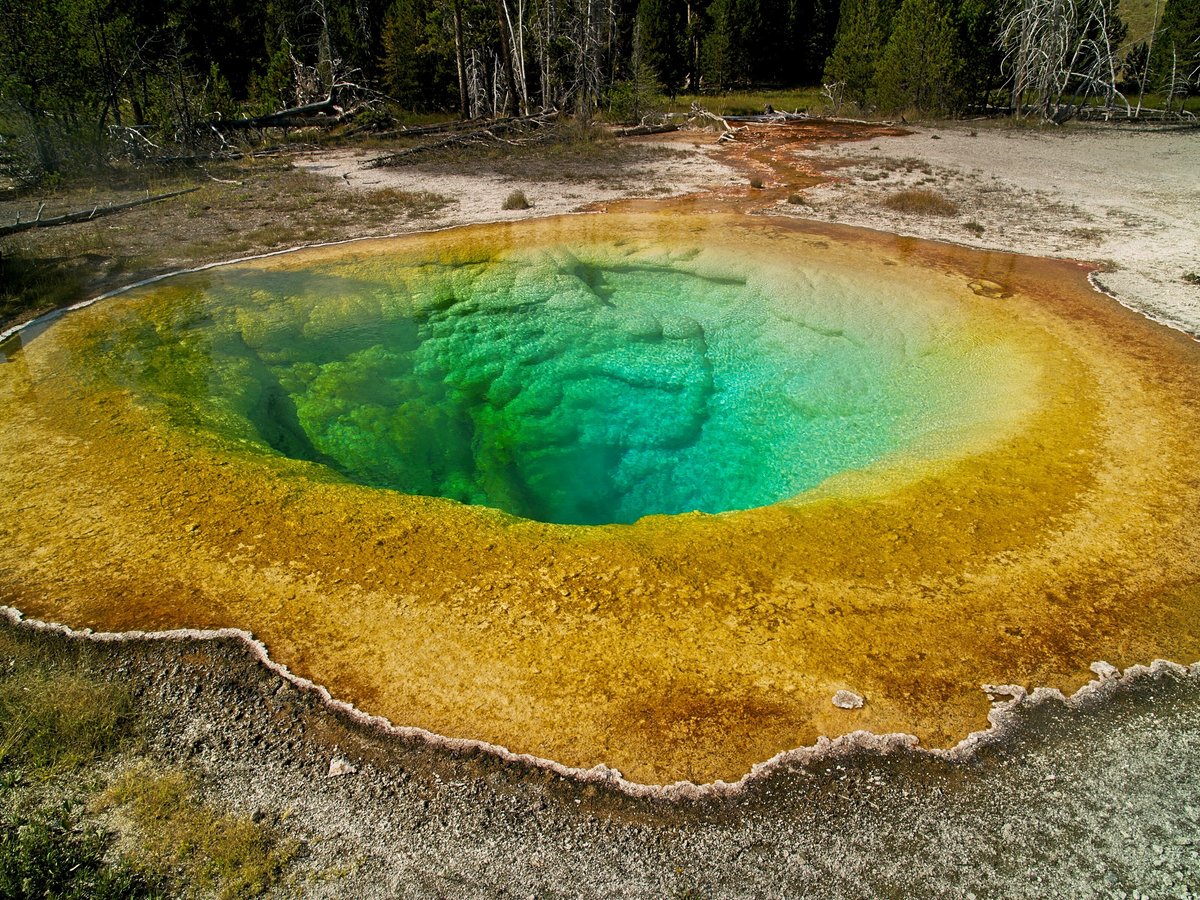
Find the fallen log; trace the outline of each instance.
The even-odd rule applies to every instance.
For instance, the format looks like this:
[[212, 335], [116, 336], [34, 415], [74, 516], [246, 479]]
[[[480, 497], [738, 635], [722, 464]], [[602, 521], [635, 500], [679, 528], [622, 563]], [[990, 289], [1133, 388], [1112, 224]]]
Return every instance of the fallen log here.
[[[455, 120], [451, 121], [424, 126], [399, 127], [380, 132], [374, 135], [379, 138], [423, 136], [456, 131], [479, 123], [468, 120]], [[504, 123], [514, 121], [514, 117], [505, 117], [491, 120], [493, 124]]]
[[332, 94], [323, 101], [301, 105], [261, 116], [244, 119], [228, 120], [217, 119], [210, 122], [213, 127], [220, 130], [231, 129], [259, 129], [271, 127], [301, 127], [317, 125], [328, 126], [339, 124], [343, 119], [343, 108], [335, 103]]
[[53, 227], [91, 220], [125, 211], [135, 207], [171, 198], [199, 190], [198, 186], [114, 205], [81, 210], [49, 218], [42, 219], [42, 212], [46, 204], [41, 205], [35, 218], [24, 222], [20, 221], [19, 213], [16, 222], [6, 225], [0, 226], [0, 237], [44, 227]]
[[488, 140], [495, 141], [501, 140], [497, 135], [528, 127], [539, 127], [550, 124], [557, 116], [557, 112], [525, 117], [515, 117], [494, 121], [487, 127], [466, 133], [452, 135], [444, 139], [401, 150], [390, 154], [369, 160], [361, 165], [360, 169], [371, 169], [401, 164], [419, 155], [449, 147]]
[[167, 166], [177, 166], [200, 165], [205, 163], [235, 161], [247, 158], [257, 159], [289, 153], [306, 152], [318, 149], [316, 144], [296, 144], [270, 147], [248, 152], [237, 150], [212, 152], [205, 154], [198, 154], [154, 157], [149, 161], [155, 164]]
[[627, 137], [636, 136], [653, 135], [678, 131], [680, 127], [678, 124], [661, 124], [659, 125], [641, 125], [620, 129], [613, 132], [615, 137]]
[[734, 130], [726, 119], [709, 111], [697, 103], [693, 102], [688, 117], [688, 124], [692, 125], [696, 119], [712, 122], [720, 128], [723, 134]]

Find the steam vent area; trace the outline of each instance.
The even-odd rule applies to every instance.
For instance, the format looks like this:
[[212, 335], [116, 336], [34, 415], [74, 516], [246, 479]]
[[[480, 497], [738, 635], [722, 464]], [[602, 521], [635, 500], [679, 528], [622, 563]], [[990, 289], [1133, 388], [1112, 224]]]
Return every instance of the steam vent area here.
[[444, 736], [477, 740], [578, 768], [607, 764], [638, 784], [733, 781], [776, 753], [856, 731], [915, 734], [926, 747], [950, 747], [988, 724], [987, 684], [1080, 688], [1098, 659], [1122, 668], [1157, 659], [1200, 660], [1200, 343], [1138, 316], [1092, 289], [1080, 264], [980, 252], [830, 225], [667, 207], [536, 220], [306, 250], [180, 276], [103, 300], [0, 346], [0, 599], [33, 618], [103, 631], [243, 628], [264, 643], [272, 659], [365, 712]]

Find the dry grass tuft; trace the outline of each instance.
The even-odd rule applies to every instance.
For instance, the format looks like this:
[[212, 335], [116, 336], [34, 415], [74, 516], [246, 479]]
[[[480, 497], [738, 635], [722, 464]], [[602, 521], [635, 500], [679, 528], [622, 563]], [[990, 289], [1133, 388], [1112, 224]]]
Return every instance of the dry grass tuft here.
[[905, 214], [922, 215], [947, 216], [957, 215], [959, 211], [958, 206], [935, 191], [927, 189], [910, 189], [891, 194], [882, 201], [883, 205], [891, 210]]
[[530, 208], [531, 204], [522, 190], [515, 190], [508, 195], [504, 201], [502, 207], [505, 210], [524, 210]]
[[419, 219], [431, 217], [447, 205], [450, 201], [442, 195], [426, 191], [406, 191], [394, 188], [386, 188], [365, 192], [362, 199], [367, 203], [389, 212], [403, 212], [408, 218]]

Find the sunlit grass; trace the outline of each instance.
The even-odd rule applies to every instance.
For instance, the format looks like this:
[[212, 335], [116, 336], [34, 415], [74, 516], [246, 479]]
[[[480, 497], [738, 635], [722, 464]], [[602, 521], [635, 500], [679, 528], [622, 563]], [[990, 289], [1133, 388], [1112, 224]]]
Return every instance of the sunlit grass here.
[[27, 771], [47, 774], [80, 766], [114, 750], [131, 736], [133, 728], [132, 706], [127, 694], [115, 686], [65, 673], [49, 673], [36, 670], [18, 672], [0, 682], [0, 768], [19, 767]]
[[818, 87], [808, 87], [782, 90], [741, 91], [713, 94], [679, 94], [669, 105], [669, 111], [686, 113], [695, 102], [716, 115], [760, 115], [768, 104], [778, 112], [820, 113], [824, 111], [825, 102]]
[[158, 773], [141, 768], [128, 772], [101, 796], [98, 807], [121, 810], [134, 826], [137, 849], [130, 853], [135, 863], [149, 873], [172, 873], [176, 879], [197, 893], [226, 898], [258, 896], [274, 886], [297, 851], [295, 843], [282, 840], [269, 825], [219, 811], [197, 800], [195, 782], [179, 770]]

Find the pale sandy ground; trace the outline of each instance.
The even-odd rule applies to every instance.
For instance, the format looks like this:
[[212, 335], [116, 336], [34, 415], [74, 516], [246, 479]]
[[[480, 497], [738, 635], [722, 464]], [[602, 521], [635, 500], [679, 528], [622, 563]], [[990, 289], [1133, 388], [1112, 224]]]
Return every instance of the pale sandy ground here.
[[[391, 188], [404, 191], [428, 191], [443, 195], [453, 202], [423, 223], [423, 227], [444, 227], [572, 213], [592, 204], [632, 198], [665, 198], [693, 193], [714, 187], [745, 182], [745, 178], [720, 161], [714, 133], [698, 132], [695, 141], [673, 141], [672, 146], [692, 151], [638, 162], [631, 172], [577, 181], [536, 181], [492, 174], [482, 170], [470, 173], [448, 173], [445, 166], [429, 167], [410, 165], [393, 168], [362, 169], [363, 163], [382, 154], [378, 151], [352, 150], [298, 157], [294, 165], [311, 172], [337, 178], [349, 190], [377, 190]], [[524, 210], [503, 210], [504, 200], [516, 189], [524, 192], [531, 206]]]
[[[1200, 336], [1200, 285], [1183, 280], [1186, 273], [1200, 274], [1200, 131], [1140, 131], [1078, 127], [1053, 129], [1015, 128], [1007, 125], [956, 123], [935, 128], [916, 128], [912, 135], [820, 147], [798, 154], [801, 158], [837, 162], [836, 180], [805, 192], [808, 207], [780, 207], [781, 212], [985, 248], [1100, 262], [1107, 267], [1095, 279], [1119, 300], [1157, 319]], [[959, 206], [960, 214], [947, 217], [903, 215], [880, 205], [887, 194], [915, 187], [935, 190]], [[967, 228], [969, 222], [982, 227], [980, 234]]]
[[[947, 123], [934, 128], [914, 128], [913, 135], [818, 146], [795, 154], [801, 163], [834, 165], [831, 182], [805, 191], [806, 205], [780, 204], [772, 211], [984, 248], [1097, 262], [1105, 268], [1094, 280], [1122, 302], [1172, 326], [1200, 335], [1200, 285], [1183, 279], [1189, 273], [1200, 275], [1200, 130], [1144, 131], [1079, 126], [1045, 129], [989, 123]], [[480, 172], [451, 174], [439, 167], [361, 168], [381, 151], [347, 150], [297, 158], [298, 168], [335, 178], [349, 190], [433, 191], [453, 201], [418, 227], [440, 227], [570, 213], [592, 204], [637, 197], [664, 198], [746, 183], [746, 176], [722, 161], [725, 149], [711, 132], [696, 132], [692, 137], [672, 139], [671, 146], [692, 152], [639, 162], [634, 173], [584, 181], [530, 181]], [[909, 187], [935, 190], [960, 207], [954, 217], [918, 216], [893, 212], [880, 203], [888, 194]], [[516, 189], [524, 190], [532, 206], [526, 210], [502, 210], [504, 199]]]

